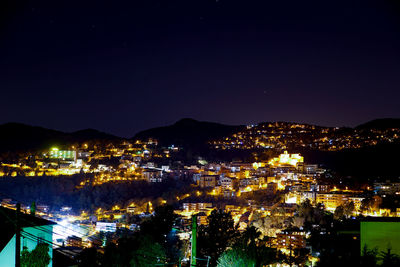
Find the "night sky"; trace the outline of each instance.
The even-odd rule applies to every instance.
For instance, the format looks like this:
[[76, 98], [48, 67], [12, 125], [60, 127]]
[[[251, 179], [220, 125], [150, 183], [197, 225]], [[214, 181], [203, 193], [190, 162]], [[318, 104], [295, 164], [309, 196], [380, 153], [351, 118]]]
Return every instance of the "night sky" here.
[[56, 0], [34, 1], [2, 0], [0, 4], [0, 123], [14, 121], [66, 131], [93, 128], [121, 136], [130, 137], [140, 130], [170, 124], [185, 117], [231, 124], [245, 124], [263, 121], [297, 121], [329, 126], [354, 126], [375, 118], [388, 117], [400, 117], [400, 8], [396, 1], [375, 0], [293, 1], [175, 0], [109, 1], [95, 0]]

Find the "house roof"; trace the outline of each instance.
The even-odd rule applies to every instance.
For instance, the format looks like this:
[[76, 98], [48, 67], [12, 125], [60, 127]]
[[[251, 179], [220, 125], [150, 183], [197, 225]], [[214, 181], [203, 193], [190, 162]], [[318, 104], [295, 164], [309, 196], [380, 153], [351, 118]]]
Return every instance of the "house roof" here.
[[[16, 211], [8, 208], [0, 207], [0, 229], [2, 229], [0, 232], [0, 252], [4, 248], [16, 232]], [[21, 211], [19, 218], [19, 224], [22, 228], [27, 227], [31, 227], [56, 224], [56, 223], [40, 218], [36, 217], [32, 215], [23, 213]]]

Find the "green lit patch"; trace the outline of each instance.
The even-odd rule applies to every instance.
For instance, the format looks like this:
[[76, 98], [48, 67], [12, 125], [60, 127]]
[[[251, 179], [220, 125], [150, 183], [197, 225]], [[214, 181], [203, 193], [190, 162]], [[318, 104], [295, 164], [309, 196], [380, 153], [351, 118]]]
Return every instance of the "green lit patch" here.
[[361, 226], [360, 230], [361, 236], [361, 251], [366, 244], [368, 249], [372, 249], [376, 248], [380, 251], [386, 251], [389, 247], [393, 253], [400, 255], [400, 222], [369, 222], [361, 222]]

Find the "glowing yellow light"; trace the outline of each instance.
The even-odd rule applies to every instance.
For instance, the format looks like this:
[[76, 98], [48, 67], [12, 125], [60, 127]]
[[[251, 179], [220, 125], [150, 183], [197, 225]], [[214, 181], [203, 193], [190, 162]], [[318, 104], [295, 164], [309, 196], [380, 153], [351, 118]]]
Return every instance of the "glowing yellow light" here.
[[217, 193], [215, 189], [214, 189], [208, 194], [213, 195], [215, 195], [213, 196], [217, 195]]
[[298, 154], [288, 154], [287, 150], [286, 152], [285, 150], [284, 153], [279, 155], [279, 157], [271, 159], [268, 163], [273, 166], [290, 165], [294, 167], [295, 167], [300, 163], [304, 162], [304, 158]]
[[285, 203], [290, 204], [296, 204], [297, 202], [297, 197], [295, 196], [288, 198], [285, 200]]
[[259, 162], [254, 162], [252, 165], [255, 170], [256, 170], [262, 166], [263, 165]]
[[285, 185], [283, 185], [280, 181], [278, 184], [278, 189], [280, 190], [284, 190], [285, 189]]

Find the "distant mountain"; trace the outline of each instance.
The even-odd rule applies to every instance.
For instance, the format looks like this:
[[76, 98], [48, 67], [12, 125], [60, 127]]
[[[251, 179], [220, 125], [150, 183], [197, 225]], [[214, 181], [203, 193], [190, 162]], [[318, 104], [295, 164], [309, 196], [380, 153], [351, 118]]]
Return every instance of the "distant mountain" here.
[[82, 130], [70, 133], [63, 132], [46, 128], [17, 123], [8, 123], [0, 125], [0, 152], [11, 151], [21, 151], [35, 149], [44, 149], [55, 144], [69, 144], [77, 142], [82, 142], [92, 140], [111, 140], [118, 139], [118, 137], [95, 130], [91, 129]]
[[233, 126], [210, 122], [199, 121], [189, 118], [178, 120], [175, 124], [168, 126], [154, 128], [142, 131], [135, 135], [133, 139], [145, 140], [149, 138], [157, 139], [161, 145], [169, 145], [173, 144], [179, 146], [190, 147], [195, 149], [206, 145], [208, 141], [219, 139], [232, 134], [244, 128], [244, 126]]
[[358, 129], [377, 129], [381, 130], [388, 129], [396, 128], [400, 128], [400, 119], [396, 118], [385, 118], [381, 119], [376, 119], [360, 125], [355, 128]]
[[307, 163], [321, 164], [330, 169], [344, 176], [351, 176], [361, 178], [361, 180], [371, 178], [400, 178], [400, 174], [398, 166], [398, 152], [400, 148], [400, 143], [386, 143], [373, 146], [364, 147], [356, 149], [348, 149], [337, 151], [322, 151], [306, 149], [300, 149], [299, 151], [304, 157]]
[[120, 138], [110, 134], [109, 134], [93, 129], [83, 129], [85, 130], [81, 130], [73, 132], [67, 135], [71, 136], [72, 139], [76, 140], [80, 140], [82, 141], [95, 139], [99, 140], [107, 140], [118, 139]]
[[[0, 125], [0, 152], [11, 151], [22, 151], [34, 149], [45, 149], [53, 145], [57, 145], [70, 144], [80, 142], [98, 140], [119, 140], [121, 138], [93, 129], [85, 129], [70, 133], [17, 123], [7, 123]], [[133, 139], [145, 140], [149, 138], [157, 139], [162, 146], [174, 145], [201, 151], [207, 147], [207, 142], [223, 138], [245, 129], [245, 125], [226, 125], [218, 123], [201, 121], [186, 118], [178, 121], [172, 125], [162, 127], [158, 127], [142, 131], [136, 134]], [[356, 129], [383, 129], [400, 128], [400, 119], [390, 118], [378, 119], [357, 126]], [[351, 131], [351, 128], [343, 128], [343, 130]]]

